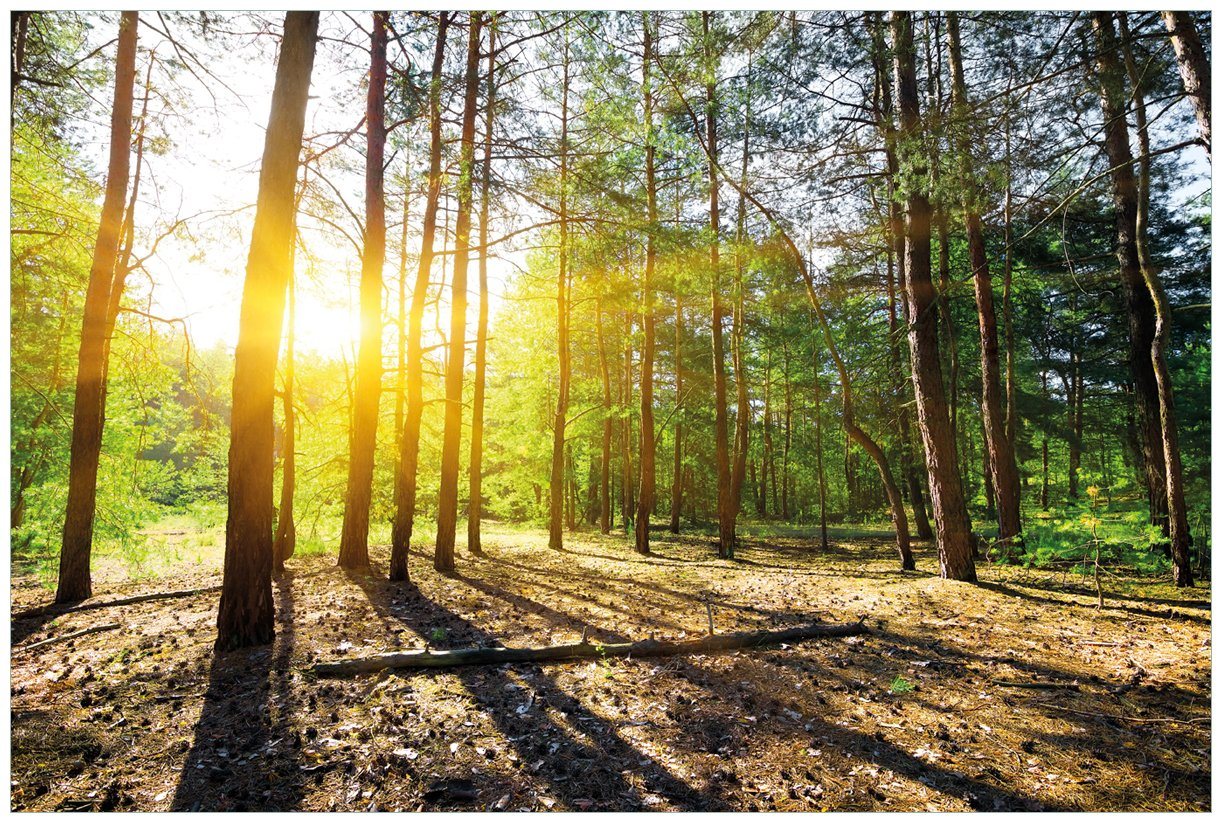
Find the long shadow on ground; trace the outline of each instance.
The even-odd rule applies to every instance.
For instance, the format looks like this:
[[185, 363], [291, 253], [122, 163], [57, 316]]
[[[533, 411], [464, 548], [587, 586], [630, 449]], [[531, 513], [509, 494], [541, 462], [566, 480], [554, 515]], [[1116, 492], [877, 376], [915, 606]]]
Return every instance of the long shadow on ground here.
[[295, 809], [301, 799], [300, 741], [288, 726], [295, 710], [290, 683], [290, 665], [294, 644], [293, 572], [287, 571], [277, 580], [276, 635], [274, 645], [213, 655], [207, 692], [171, 805], [171, 811], [285, 811]]
[[[698, 791], [623, 739], [609, 724], [596, 717], [535, 666], [521, 666], [521, 679], [511, 677], [509, 667], [458, 668], [452, 673], [463, 683], [476, 705], [486, 713], [518, 755], [521, 763], [534, 771], [522, 776], [546, 793], [562, 799], [566, 807], [602, 810], [639, 810], [650, 805], [650, 794], [660, 796], [678, 809], [690, 811], [716, 811], [728, 808], [717, 797]], [[495, 636], [426, 597], [409, 584], [395, 584], [371, 577], [355, 579], [374, 609], [384, 617], [397, 620], [423, 638], [444, 628], [447, 640], [455, 645], [501, 645]], [[473, 776], [472, 783], [482, 806], [504, 793], [515, 793], [515, 786], [480, 785]], [[517, 690], [525, 702], [513, 708], [500, 697]], [[567, 729], [548, 717], [548, 708], [562, 714], [567, 722]], [[463, 805], [449, 802], [442, 794], [436, 805], [443, 808]]]

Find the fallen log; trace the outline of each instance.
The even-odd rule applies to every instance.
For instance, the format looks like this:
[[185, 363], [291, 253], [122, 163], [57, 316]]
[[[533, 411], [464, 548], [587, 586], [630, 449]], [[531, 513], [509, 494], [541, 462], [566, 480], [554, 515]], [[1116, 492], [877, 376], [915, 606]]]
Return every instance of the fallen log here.
[[683, 641], [661, 641], [652, 639], [633, 642], [600, 644], [584, 641], [572, 644], [527, 648], [480, 647], [444, 650], [423, 649], [317, 663], [311, 669], [317, 676], [342, 677], [393, 669], [445, 668], [472, 665], [498, 665], [508, 663], [560, 662], [584, 659], [600, 659], [614, 657], [656, 657], [695, 654], [774, 645], [822, 637], [844, 637], [862, 634], [868, 631], [861, 620], [846, 624], [814, 624], [779, 630], [724, 634]]
[[98, 625], [72, 632], [14, 648], [13, 653], [27, 652], [39, 648], [64, 642], [87, 635], [121, 628], [119, 623], [110, 623]]
[[220, 585], [206, 587], [165, 592], [150, 593], [114, 599], [73, 604], [48, 604], [12, 614], [12, 620], [17, 621], [51, 614], [60, 615], [128, 605], [157, 600], [183, 598], [211, 592], [218, 592], [222, 589]]

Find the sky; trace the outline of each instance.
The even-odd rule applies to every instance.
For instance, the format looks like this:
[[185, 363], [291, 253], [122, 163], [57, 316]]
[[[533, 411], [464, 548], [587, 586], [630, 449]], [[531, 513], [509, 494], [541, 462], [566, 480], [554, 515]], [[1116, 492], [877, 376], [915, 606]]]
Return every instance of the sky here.
[[[199, 82], [181, 72], [166, 101], [153, 100], [149, 114], [171, 143], [170, 151], [147, 158], [136, 224], [146, 233], [143, 254], [176, 219], [189, 218], [189, 231], [162, 240], [146, 265], [149, 276], [138, 295], [152, 300], [142, 307], [161, 317], [185, 319], [193, 348], [232, 347], [236, 342], [243, 278], [275, 68], [273, 41], [267, 36], [243, 38], [242, 44], [226, 39], [232, 50], [208, 54], [211, 94]], [[359, 252], [348, 242], [303, 223], [302, 240], [309, 255], [299, 255], [297, 306], [297, 352], [327, 357], [352, 356], [359, 331]], [[306, 137], [351, 129], [363, 114], [363, 93], [353, 87], [361, 81], [363, 56], [340, 44], [324, 43], [318, 48], [305, 127]], [[385, 273], [385, 315], [390, 318], [397, 306], [401, 195], [391, 189], [391, 176], [403, 168], [401, 159], [387, 171], [388, 246]], [[522, 256], [508, 251], [505, 259], [489, 260], [490, 305], [495, 318], [506, 285]], [[154, 31], [142, 26], [140, 33], [139, 85], [149, 48], [160, 58], [172, 55], [172, 47]], [[356, 167], [341, 183], [351, 208], [363, 219], [363, 169]], [[88, 146], [97, 168], [104, 168], [108, 139], [106, 129], [95, 127]], [[341, 16], [324, 14], [322, 36], [341, 37], [352, 25]], [[102, 22], [92, 34], [102, 43], [114, 35]], [[410, 227], [419, 230], [421, 198], [415, 199]], [[468, 300], [473, 320], [478, 298], [474, 276]], [[408, 236], [409, 256], [419, 251], [419, 236]], [[346, 67], [336, 57], [343, 50], [352, 58]], [[394, 340], [396, 330], [387, 322], [386, 341]], [[359, 229], [348, 220], [348, 230], [359, 238]], [[113, 88], [105, 88], [104, 102], [109, 103]], [[448, 326], [448, 311], [442, 313], [442, 326]], [[352, 163], [364, 162], [352, 151]], [[414, 278], [414, 266], [409, 266], [408, 279]], [[137, 113], [142, 92], [137, 89]], [[269, 16], [279, 25], [279, 14]]]

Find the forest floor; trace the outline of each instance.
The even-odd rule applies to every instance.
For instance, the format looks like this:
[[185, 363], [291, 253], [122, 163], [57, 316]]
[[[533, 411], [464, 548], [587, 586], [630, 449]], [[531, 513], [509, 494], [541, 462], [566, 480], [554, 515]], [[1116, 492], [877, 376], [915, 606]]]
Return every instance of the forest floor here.
[[[385, 582], [386, 548], [375, 549], [372, 577], [345, 574], [329, 555], [296, 558], [274, 588], [278, 633], [273, 646], [214, 656], [216, 593], [13, 622], [11, 687], [12, 809], [219, 810], [1208, 810], [1210, 806], [1210, 592], [1207, 584], [1184, 592], [1163, 581], [1106, 577], [1104, 606], [1079, 578], [982, 563], [980, 586], [939, 580], [932, 548], [917, 543], [917, 573], [902, 573], [886, 537], [836, 535], [828, 552], [806, 537], [748, 538], [734, 561], [716, 560], [710, 537], [655, 535], [653, 557], [638, 556], [623, 536], [568, 535], [566, 552], [548, 551], [544, 533], [487, 524], [484, 559], [460, 553], [458, 575], [440, 576], [422, 553], [412, 555], [412, 585]], [[643, 660], [609, 660], [317, 679], [306, 670], [314, 662], [431, 644], [433, 648], [575, 642], [586, 629], [593, 640], [693, 638], [706, 634], [709, 597], [717, 632], [865, 619], [868, 635], [723, 654]], [[94, 584], [98, 598], [219, 584], [220, 553], [210, 550], [173, 572], [130, 583], [106, 573]], [[14, 568], [13, 610], [47, 603], [48, 592]], [[120, 627], [29, 651], [20, 646], [108, 622]]]

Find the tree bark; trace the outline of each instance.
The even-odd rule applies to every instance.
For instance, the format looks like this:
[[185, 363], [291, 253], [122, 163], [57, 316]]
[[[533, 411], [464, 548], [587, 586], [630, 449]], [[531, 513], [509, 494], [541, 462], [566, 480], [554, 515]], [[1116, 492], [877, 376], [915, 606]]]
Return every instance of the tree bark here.
[[105, 416], [106, 326], [125, 200], [129, 179], [138, 12], [124, 12], [121, 17], [116, 62], [114, 100], [111, 113], [109, 158], [107, 180], [86, 295], [77, 368], [69, 473], [69, 487], [60, 559], [56, 602], [67, 603], [83, 600], [91, 595], [90, 563], [96, 505], [97, 477]]
[[454, 548], [458, 508], [458, 479], [463, 411], [462, 399], [464, 378], [467, 299], [467, 273], [469, 258], [474, 162], [475, 118], [478, 104], [480, 43], [483, 13], [470, 12], [462, 121], [453, 271], [451, 281], [451, 316], [449, 332], [449, 351], [445, 377], [445, 409], [434, 565], [436, 570], [445, 573], [455, 569]]
[[360, 288], [361, 329], [355, 379], [356, 384], [348, 478], [338, 564], [342, 569], [368, 569], [368, 533], [382, 372], [382, 290], [386, 240], [384, 178], [384, 161], [386, 137], [385, 96], [387, 69], [387, 12], [373, 12], [371, 56], [366, 113], [365, 227]]
[[715, 449], [719, 530], [718, 557], [733, 558], [736, 546], [736, 515], [733, 497], [728, 421], [724, 334], [724, 311], [721, 298], [720, 257], [720, 221], [718, 173], [716, 66], [711, 30], [711, 11], [702, 13], [706, 82], [706, 97], [705, 124], [708, 158], [710, 221], [712, 240], [710, 251], [710, 265], [712, 272], [711, 303], [715, 422]]
[[1166, 358], [1166, 349], [1170, 335], [1171, 308], [1148, 247], [1149, 199], [1151, 180], [1151, 165], [1144, 92], [1132, 52], [1125, 12], [1118, 14], [1126, 68], [1132, 87], [1140, 160], [1137, 171], [1137, 206], [1135, 218], [1135, 241], [1139, 267], [1153, 303], [1155, 315], [1155, 328], [1150, 355], [1158, 393], [1162, 448], [1165, 466], [1168, 521], [1174, 579], [1177, 586], [1188, 587], [1193, 585], [1190, 557], [1191, 541], [1185, 496], [1182, 459], [1179, 447], [1172, 381]]
[[635, 524], [635, 551], [640, 554], [649, 554], [649, 523], [656, 496], [656, 476], [653, 407], [653, 374], [655, 347], [654, 277], [656, 262], [655, 234], [658, 221], [655, 172], [655, 153], [653, 127], [653, 94], [650, 77], [653, 46], [650, 12], [642, 12], [644, 35], [642, 86], [645, 136], [645, 172], [647, 203], [647, 219], [645, 265], [642, 286], [642, 319], [643, 341], [640, 371], [639, 476], [640, 483]]
[[746, 201], [744, 193], [747, 187], [747, 172], [750, 154], [751, 113], [751, 75], [753, 54], [748, 48], [744, 108], [743, 145], [740, 172], [737, 224], [737, 247], [735, 255], [736, 269], [734, 303], [732, 318], [732, 363], [735, 377], [736, 393], [735, 437], [731, 480], [733, 505], [736, 516], [742, 510], [742, 488], [746, 473], [746, 465], [749, 448], [751, 413], [748, 382], [745, 365], [745, 299], [746, 291], [745, 274], [748, 239], [746, 224]]
[[611, 527], [611, 456], [613, 432], [613, 411], [610, 372], [602, 316], [602, 308], [600, 300], [595, 307], [596, 330], [603, 395], [603, 420], [601, 460], [600, 465], [600, 512], [599, 521], [601, 534], [609, 534]]
[[1007, 433], [1000, 374], [999, 340], [992, 282], [980, 214], [982, 195], [974, 173], [970, 139], [965, 130], [970, 108], [962, 64], [957, 13], [946, 11], [948, 55], [952, 82], [952, 103], [958, 128], [956, 141], [970, 264], [972, 268], [979, 326], [982, 388], [981, 405], [987, 459], [996, 501], [999, 543], [1005, 546], [1021, 543], [1020, 485], [1013, 445]]
[[[672, 534], [679, 534], [680, 530], [683, 501], [683, 413], [681, 409], [676, 409], [676, 419], [674, 431], [674, 450], [671, 495], [670, 530]], [[683, 403], [683, 375], [682, 342], [684, 330], [683, 305], [679, 284], [675, 286], [675, 393], [677, 405]]]
[[311, 668], [314, 674], [325, 677], [343, 677], [394, 669], [429, 669], [473, 665], [498, 665], [518, 663], [562, 662], [572, 660], [628, 657], [641, 658], [710, 653], [727, 650], [752, 648], [789, 643], [821, 637], [844, 637], [867, 633], [862, 622], [846, 624], [815, 624], [787, 629], [712, 635], [692, 640], [678, 641], [649, 640], [620, 643], [579, 642], [574, 644], [529, 648], [484, 647], [444, 650], [421, 649], [316, 664]]
[[1189, 11], [1162, 11], [1162, 15], [1175, 51], [1179, 70], [1185, 91], [1191, 100], [1205, 150], [1211, 159], [1211, 74], [1209, 61]]
[[235, 349], [228, 476], [228, 513], [222, 590], [218, 612], [216, 649], [222, 651], [270, 642], [274, 634], [274, 609], [270, 581], [273, 558], [273, 476], [274, 378], [292, 258], [295, 189], [317, 33], [319, 12], [286, 12], [266, 137], [239, 323], [239, 338]]
[[392, 549], [388, 576], [391, 581], [405, 581], [409, 580], [408, 557], [414, 524], [418, 477], [419, 443], [423, 406], [423, 321], [434, 254], [434, 243], [441, 186], [442, 122], [441, 101], [446, 35], [451, 18], [447, 11], [438, 12], [438, 30], [432, 67], [430, 91], [430, 153], [427, 194], [423, 218], [421, 247], [412, 297], [407, 345], [407, 369], [406, 378], [407, 410], [400, 446], [400, 474], [396, 486], [395, 514], [392, 529]]
[[[295, 457], [296, 439], [294, 399], [295, 361], [295, 253], [291, 252], [287, 290], [287, 318], [285, 332], [284, 376], [282, 393], [284, 428], [281, 495], [273, 543], [273, 571], [278, 574], [284, 570], [285, 562], [295, 554], [296, 533], [293, 506], [296, 487]], [[293, 250], [297, 246], [294, 237]]]
[[828, 548], [826, 505], [827, 490], [826, 477], [824, 468], [823, 451], [822, 400], [819, 375], [820, 367], [817, 350], [814, 355], [813, 374], [813, 402], [815, 413], [815, 434], [816, 466], [817, 471], [820, 521], [821, 548], [826, 552]]
[[621, 387], [623, 418], [621, 424], [621, 481], [622, 501], [621, 518], [626, 534], [631, 527], [634, 515], [633, 471], [631, 453], [632, 434], [631, 417], [626, 411], [632, 406], [632, 321], [631, 312], [624, 311], [624, 334], [623, 369]]
[[484, 150], [481, 172], [481, 196], [479, 245], [479, 304], [476, 339], [469, 474], [468, 533], [468, 551], [477, 556], [483, 556], [481, 536], [482, 498], [482, 464], [489, 304], [488, 281], [488, 256], [492, 146], [496, 84], [496, 12], [492, 12], [489, 28], [488, 61], [484, 114]]
[[1153, 504], [1151, 514], [1155, 522], [1166, 523], [1167, 475], [1157, 377], [1152, 359], [1156, 335], [1156, 306], [1143, 276], [1137, 248], [1138, 194], [1125, 112], [1126, 96], [1123, 77], [1116, 56], [1115, 31], [1110, 13], [1096, 12], [1092, 18], [1100, 53], [1097, 58], [1101, 102], [1105, 125], [1105, 147], [1111, 168], [1112, 195], [1115, 212], [1116, 252], [1127, 312], [1130, 348], [1129, 357], [1138, 409], [1147, 487]]
[[568, 263], [568, 223], [567, 216], [569, 99], [570, 71], [568, 31], [566, 27], [565, 32], [561, 110], [559, 220], [559, 256], [557, 272], [557, 342], [559, 379], [557, 402], [553, 425], [553, 439], [549, 499], [549, 547], [554, 550], [563, 549], [563, 483], [564, 449], [571, 376], [569, 336]]
[[[905, 201], [905, 264], [908, 281], [907, 298], [911, 323], [908, 335], [919, 424], [925, 448], [930, 494], [936, 522], [941, 576], [946, 578], [975, 582], [976, 576], [972, 553], [971, 525], [964, 500], [954, 441], [942, 379], [936, 321], [936, 298], [930, 271], [930, 212], [923, 161], [918, 156], [900, 159], [910, 161], [912, 179], [904, 193]], [[891, 27], [895, 60], [896, 97], [899, 113], [899, 146], [906, 145], [920, 134], [922, 127], [918, 99], [910, 12], [891, 12]]]

